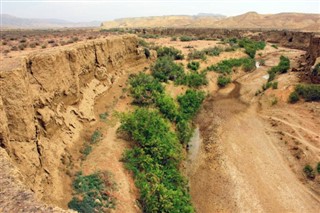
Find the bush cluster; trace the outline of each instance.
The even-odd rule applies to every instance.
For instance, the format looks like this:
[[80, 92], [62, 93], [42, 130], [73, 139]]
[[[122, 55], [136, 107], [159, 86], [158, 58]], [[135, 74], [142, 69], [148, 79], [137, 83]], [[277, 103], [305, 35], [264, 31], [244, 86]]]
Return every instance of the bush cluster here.
[[189, 41], [196, 40], [198, 39], [190, 36], [183, 35], [185, 36], [181, 36], [180, 39], [180, 41], [184, 42]]
[[239, 47], [243, 47], [245, 49], [245, 53], [249, 55], [252, 58], [254, 58], [257, 50], [263, 50], [265, 48], [266, 44], [264, 41], [256, 41], [246, 38], [244, 38], [237, 41], [239, 46]]
[[140, 73], [136, 75], [133, 75], [130, 77], [129, 82], [131, 86], [130, 90], [131, 94], [134, 99], [133, 103], [141, 105], [146, 105], [154, 103], [156, 96], [164, 91], [164, 88], [159, 81], [152, 76], [144, 73]]
[[232, 68], [235, 67], [241, 67], [246, 71], [251, 71], [255, 69], [255, 60], [250, 58], [242, 58], [236, 59], [232, 58], [234, 59], [229, 59], [221, 61], [215, 65], [212, 65], [206, 68], [210, 71], [214, 71], [220, 73], [231, 74], [232, 72]]
[[168, 122], [162, 118], [161, 114], [157, 111], [144, 108], [140, 108], [133, 112], [125, 115], [121, 118], [121, 122], [120, 131], [127, 133], [137, 144], [136, 148], [126, 151], [124, 158], [127, 168], [134, 173], [136, 184], [140, 191], [140, 202], [144, 212], [194, 212], [191, 202], [190, 196], [188, 192], [187, 183], [184, 177], [179, 172], [178, 166], [181, 161], [181, 157], [182, 147], [175, 133], [171, 130]]
[[[196, 88], [207, 84], [208, 82], [206, 76], [206, 72], [200, 72], [196, 71], [186, 74], [182, 65], [180, 64], [175, 63], [171, 57], [165, 56], [164, 57], [158, 58], [154, 65], [153, 65], [151, 69], [152, 73], [152, 76], [156, 79], [162, 82], [166, 82], [170, 80], [174, 81], [176, 84], [181, 85], [185, 85]], [[193, 68], [191, 69], [195, 69], [200, 66], [198, 62], [191, 62], [188, 66]]]
[[106, 190], [112, 190], [112, 184], [107, 180], [108, 176], [106, 173], [97, 173], [86, 176], [84, 176], [80, 171], [77, 175], [73, 183], [73, 187], [75, 194], [71, 201], [68, 203], [68, 207], [77, 211], [81, 213], [94, 212], [101, 212], [105, 211], [109, 208], [115, 208], [115, 199], [108, 194]]
[[320, 85], [318, 84], [300, 84], [296, 86], [295, 91], [296, 91], [298, 95], [302, 96], [306, 101], [320, 101]]
[[223, 87], [224, 87], [228, 84], [231, 83], [231, 78], [228, 76], [220, 75], [217, 80], [217, 82], [218, 86]]
[[184, 56], [181, 51], [173, 47], [159, 47], [155, 50], [157, 51], [157, 55], [158, 57], [162, 57], [166, 56], [171, 57], [175, 60], [180, 60], [184, 59]]
[[200, 63], [196, 61], [192, 61], [187, 64], [187, 68], [191, 69], [189, 70], [197, 71], [199, 69], [200, 65]]
[[289, 70], [290, 66], [290, 62], [289, 58], [288, 58], [284, 56], [280, 56], [280, 61], [277, 66], [272, 67], [269, 71], [268, 69], [269, 78], [268, 79], [269, 82], [275, 79], [276, 74], [279, 73], [285, 73]]

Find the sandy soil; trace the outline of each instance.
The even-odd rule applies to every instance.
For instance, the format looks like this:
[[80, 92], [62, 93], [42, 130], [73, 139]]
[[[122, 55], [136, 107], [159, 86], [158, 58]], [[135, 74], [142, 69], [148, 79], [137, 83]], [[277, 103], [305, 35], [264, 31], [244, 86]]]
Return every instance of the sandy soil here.
[[[238, 83], [216, 93], [212, 93], [210, 98], [204, 103], [203, 108], [196, 121], [199, 125], [203, 140], [201, 153], [189, 172], [191, 195], [195, 206], [198, 212], [318, 212], [320, 207], [319, 190], [319, 182], [315, 181], [307, 181], [302, 171], [304, 165], [311, 162], [313, 166], [319, 160], [320, 134], [318, 130], [320, 126], [318, 121], [319, 116], [316, 103], [310, 103], [307, 110], [304, 104], [293, 106], [286, 103], [287, 98], [292, 85], [297, 81], [296, 73], [285, 74], [279, 77], [279, 89], [267, 92], [261, 96], [255, 97], [254, 93], [266, 81], [262, 78], [266, 73], [267, 67], [262, 67], [252, 73], [246, 74], [237, 79]], [[267, 66], [276, 64], [280, 54], [288, 55], [294, 61], [302, 52], [282, 49], [272, 54], [272, 49], [268, 48], [264, 52]], [[294, 149], [302, 150], [307, 157], [300, 156], [300, 160], [297, 160], [292, 152], [292, 146], [298, 146]], [[274, 106], [270, 104], [270, 99], [277, 96], [278, 103]], [[283, 135], [281, 140], [278, 134], [290, 136], [285, 144]], [[275, 125], [274, 122], [277, 122], [284, 126]], [[298, 139], [298, 143], [293, 142]]]

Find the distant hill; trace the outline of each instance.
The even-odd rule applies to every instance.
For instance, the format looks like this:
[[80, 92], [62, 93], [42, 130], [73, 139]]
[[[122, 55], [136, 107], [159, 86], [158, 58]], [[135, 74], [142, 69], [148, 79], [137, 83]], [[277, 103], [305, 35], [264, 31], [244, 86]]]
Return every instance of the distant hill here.
[[28, 29], [50, 28], [54, 28], [73, 27], [99, 27], [101, 22], [97, 21], [87, 22], [70, 22], [65, 20], [57, 19], [33, 19], [21, 18], [6, 14], [0, 14], [1, 16], [1, 28]]
[[271, 14], [259, 14], [255, 12], [249, 12], [238, 16], [228, 17], [222, 15], [201, 13], [195, 16], [188, 16], [184, 15], [178, 16], [159, 16], [149, 17], [129, 18], [117, 19], [113, 21], [107, 21], [102, 23], [102, 28], [108, 29], [113, 28], [141, 28], [164, 27], [201, 27], [224, 28], [235, 28], [239, 29], [248, 28], [256, 29], [260, 28], [265, 29], [287, 29], [292, 30], [315, 31], [320, 31], [320, 14], [287, 13]]

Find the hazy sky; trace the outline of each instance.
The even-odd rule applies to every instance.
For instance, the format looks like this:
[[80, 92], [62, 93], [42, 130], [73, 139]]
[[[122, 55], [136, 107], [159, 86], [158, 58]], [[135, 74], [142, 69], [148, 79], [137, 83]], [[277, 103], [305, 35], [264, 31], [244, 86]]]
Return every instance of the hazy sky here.
[[186, 0], [128, 0], [93, 0], [82, 1], [68, 0], [64, 1], [60, 0], [1, 0], [1, 13], [9, 14], [25, 18], [55, 18], [73, 21], [111, 20], [117, 18], [147, 16], [172, 15], [194, 15], [200, 13], [216, 13], [229, 16], [238, 15], [250, 11], [255, 11], [262, 14], [286, 12], [320, 13], [320, 0], [302, 0], [298, 1], [292, 0], [217, 0], [206, 1]]

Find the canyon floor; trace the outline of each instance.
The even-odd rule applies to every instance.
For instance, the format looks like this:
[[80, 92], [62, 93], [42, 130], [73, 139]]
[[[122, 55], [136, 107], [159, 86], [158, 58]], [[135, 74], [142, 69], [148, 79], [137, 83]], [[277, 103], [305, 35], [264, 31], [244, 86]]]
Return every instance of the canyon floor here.
[[[315, 166], [320, 160], [320, 105], [316, 102], [308, 102], [300, 101], [295, 104], [288, 104], [288, 96], [294, 90], [294, 86], [300, 82], [299, 73], [291, 71], [277, 76], [278, 88], [274, 89], [270, 88], [260, 94], [256, 93], [262, 86], [267, 81], [265, 77], [269, 68], [278, 64], [280, 55], [284, 55], [290, 58], [291, 67], [297, 67], [304, 51], [280, 47], [276, 49], [268, 43], [265, 49], [258, 51], [256, 58], [266, 60], [264, 65], [251, 72], [246, 72], [236, 69], [232, 78], [233, 82], [226, 87], [221, 89], [217, 86], [217, 73], [211, 72], [207, 74], [209, 84], [200, 88], [208, 94], [204, 103], [193, 123], [199, 127], [199, 150], [183, 163], [182, 169], [189, 180], [191, 198], [198, 213], [224, 212], [318, 212], [320, 208], [320, 178], [318, 174], [315, 180], [309, 180], [303, 172], [304, 166], [308, 164]], [[92, 103], [95, 118], [93, 122], [86, 122], [79, 133], [81, 137], [77, 143], [77, 148], [70, 152], [77, 161], [72, 171], [81, 170], [85, 174], [89, 174], [99, 171], [107, 171], [111, 173], [117, 189], [112, 193], [116, 200], [116, 208], [110, 211], [119, 213], [128, 212], [141, 212], [137, 201], [139, 193], [135, 186], [132, 174], [126, 170], [121, 160], [123, 152], [131, 146], [129, 142], [121, 138], [117, 133], [117, 129], [120, 123], [116, 112], [126, 112], [132, 110], [131, 99], [128, 94], [128, 75], [142, 71], [151, 64], [142, 64], [134, 67], [125, 67], [124, 74], [116, 79], [110, 88], [96, 97]], [[222, 45], [219, 41], [192, 41], [188, 42], [172, 41], [169, 37], [145, 40], [156, 45], [171, 46], [181, 50], [186, 56], [191, 48], [200, 50], [204, 48]], [[92, 152], [83, 159], [79, 151], [79, 146], [98, 128], [101, 132], [104, 138], [93, 146]], [[210, 56], [204, 61], [199, 61], [201, 69], [228, 58], [239, 58], [246, 55], [241, 49], [233, 52], [223, 52], [218, 56]], [[57, 204], [65, 210], [72, 196], [71, 177], [64, 182], [64, 198]], [[166, 86], [167, 93], [174, 97], [184, 92], [187, 88], [183, 86], [175, 86], [171, 83]], [[107, 119], [100, 119], [103, 113], [107, 115]], [[185, 65], [189, 62], [185, 59], [180, 62]]]

